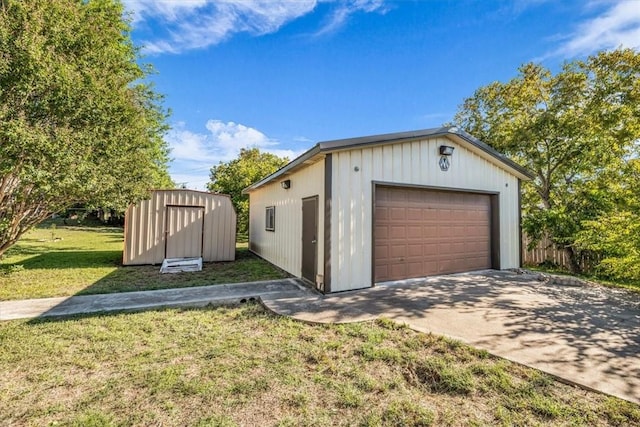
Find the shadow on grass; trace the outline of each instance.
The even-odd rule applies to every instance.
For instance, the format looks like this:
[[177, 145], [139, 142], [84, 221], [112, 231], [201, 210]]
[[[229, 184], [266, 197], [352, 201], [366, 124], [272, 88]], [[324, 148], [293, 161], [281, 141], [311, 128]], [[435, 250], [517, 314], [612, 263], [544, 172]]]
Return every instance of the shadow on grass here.
[[73, 248], [65, 248], [60, 250], [43, 253], [36, 247], [29, 247], [28, 250], [19, 250], [14, 253], [21, 255], [35, 254], [32, 257], [18, 262], [12, 263], [4, 264], [3, 268], [10, 268], [20, 266], [25, 270], [44, 269], [65, 269], [98, 268], [120, 266], [122, 258], [122, 251], [80, 251]]
[[[37, 280], [38, 274], [36, 270], [75, 270], [76, 280], [81, 281], [83, 274], [87, 276], [87, 286], [75, 292], [76, 295], [86, 295], [188, 287], [230, 283], [249, 282], [290, 277], [289, 274], [256, 256], [246, 248], [238, 247], [236, 251], [236, 261], [203, 263], [203, 271], [167, 274], [161, 274], [159, 265], [125, 266], [121, 265], [122, 251], [85, 251], [69, 248], [41, 253], [21, 261], [2, 265], [2, 270], [10, 272], [15, 269], [29, 271], [34, 269], [35, 273], [32, 277]], [[85, 269], [101, 269], [99, 268], [116, 269], [96, 280]]]
[[[123, 314], [131, 314], [150, 311], [157, 312], [172, 312], [181, 313], [193, 311], [210, 311], [233, 308], [237, 308], [243, 306], [259, 306], [258, 302], [252, 299], [241, 303], [229, 303], [222, 307], [219, 305], [209, 304], [201, 306], [187, 306], [183, 307], [159, 306], [149, 308], [128, 310], [117, 310], [83, 313], [79, 313], [62, 316], [41, 316], [29, 320], [26, 324], [31, 325], [71, 322], [84, 319], [89, 319], [95, 317], [108, 318], [113, 317], [117, 317]], [[251, 318], [264, 317], [266, 316], [274, 318], [278, 318], [279, 316], [261, 307], [255, 310], [241, 313], [243, 317]]]
[[[46, 298], [64, 295], [73, 295], [57, 301], [54, 306], [42, 299], [31, 303], [32, 310], [42, 310], [38, 317], [64, 320], [69, 314], [83, 311], [92, 312], [96, 315], [102, 312], [121, 307], [127, 310], [148, 305], [149, 294], [130, 294], [137, 291], [164, 290], [169, 292], [150, 297], [177, 301], [198, 294], [212, 292], [206, 289], [197, 289], [206, 286], [276, 280], [267, 286], [281, 288], [278, 281], [292, 276], [256, 256], [246, 248], [237, 247], [235, 261], [204, 263], [202, 271], [167, 274], [161, 274], [159, 265], [121, 266], [122, 251], [85, 251], [65, 250], [42, 253], [22, 261], [3, 265], [0, 273], [17, 276], [15, 281], [33, 283], [33, 290], [25, 294], [22, 298]], [[187, 294], [168, 291], [181, 288], [196, 288]], [[99, 294], [111, 294], [111, 297], [95, 298], [90, 297]], [[16, 310], [20, 313], [23, 308], [10, 308], [6, 305], [7, 310]], [[253, 293], [256, 285], [247, 285]], [[45, 283], [40, 289], [36, 289], [36, 285]], [[293, 286], [286, 281], [283, 286]], [[11, 304], [10, 300], [5, 303]]]

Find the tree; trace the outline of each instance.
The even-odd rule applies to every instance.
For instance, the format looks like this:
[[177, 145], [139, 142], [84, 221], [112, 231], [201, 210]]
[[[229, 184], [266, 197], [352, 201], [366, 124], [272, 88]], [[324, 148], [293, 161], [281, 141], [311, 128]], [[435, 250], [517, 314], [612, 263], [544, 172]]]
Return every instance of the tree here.
[[577, 246], [598, 253], [602, 258], [598, 266], [599, 273], [615, 280], [622, 280], [640, 282], [640, 159], [629, 159], [628, 167], [618, 185], [618, 192], [623, 195], [623, 202], [618, 204], [613, 211], [601, 214], [597, 219], [584, 222], [582, 230], [577, 234], [576, 241]]
[[171, 183], [167, 173], [168, 151], [162, 135], [167, 131], [166, 114], [160, 105], [161, 99], [144, 80], [151, 70], [137, 63], [138, 52], [131, 42], [129, 25], [123, 19], [123, 7], [118, 0], [55, 1], [51, 0], [0, 0], [0, 256], [28, 230], [52, 214], [77, 203], [122, 210], [131, 202], [143, 197], [150, 188]]
[[248, 219], [249, 208], [248, 195], [242, 194], [242, 190], [252, 184], [266, 177], [284, 166], [290, 161], [286, 158], [281, 158], [273, 154], [260, 152], [259, 148], [241, 149], [238, 158], [225, 163], [221, 162], [211, 168], [210, 181], [207, 186], [210, 191], [220, 193], [229, 194], [237, 214], [238, 233], [242, 235], [248, 232]]
[[523, 228], [535, 241], [545, 234], [569, 255], [574, 270], [578, 269], [578, 249], [574, 244], [576, 235], [583, 227], [583, 222], [597, 218], [602, 212], [609, 211], [619, 203], [618, 193], [611, 191], [611, 184], [617, 180], [627, 160], [638, 150], [637, 141], [640, 136], [640, 54], [630, 48], [606, 52], [601, 52], [584, 60], [566, 63], [555, 76], [542, 66], [530, 63], [519, 68], [519, 75], [506, 83], [495, 82], [477, 90], [471, 98], [466, 99], [454, 119], [465, 130], [516, 160], [535, 173], [535, 181], [524, 187], [523, 202]]

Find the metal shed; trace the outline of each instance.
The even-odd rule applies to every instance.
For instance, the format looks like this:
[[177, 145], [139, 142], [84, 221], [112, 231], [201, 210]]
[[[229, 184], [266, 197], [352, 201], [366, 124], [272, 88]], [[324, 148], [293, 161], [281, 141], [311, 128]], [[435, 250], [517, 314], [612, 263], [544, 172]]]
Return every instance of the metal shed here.
[[324, 293], [352, 290], [373, 286], [377, 283], [434, 275], [488, 269], [506, 269], [520, 266], [520, 181], [532, 179], [528, 171], [472, 136], [454, 127], [431, 129], [320, 142], [278, 171], [244, 190], [250, 197], [249, 243], [251, 251], [290, 273], [307, 281]]
[[231, 261], [235, 259], [236, 221], [236, 214], [229, 196], [185, 189], [177, 190], [153, 190], [149, 198], [129, 207], [125, 214], [123, 265], [161, 264], [167, 258], [202, 257], [203, 262], [224, 261]]

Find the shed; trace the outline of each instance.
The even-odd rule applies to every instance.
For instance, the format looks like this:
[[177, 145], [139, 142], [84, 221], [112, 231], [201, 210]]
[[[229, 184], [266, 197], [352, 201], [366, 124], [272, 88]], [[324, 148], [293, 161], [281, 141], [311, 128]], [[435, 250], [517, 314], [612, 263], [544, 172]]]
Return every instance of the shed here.
[[149, 199], [130, 205], [125, 214], [123, 265], [161, 264], [165, 258], [180, 258], [201, 257], [204, 262], [223, 261], [231, 261], [235, 259], [236, 221], [236, 214], [229, 196], [185, 189], [177, 190], [152, 190]]
[[433, 275], [488, 269], [504, 269], [520, 267], [520, 182], [531, 179], [530, 173], [486, 144], [454, 127], [439, 128], [321, 142], [273, 174], [245, 189], [250, 198], [250, 219], [249, 238], [251, 251], [288, 272], [307, 281], [324, 293], [371, 287], [377, 283]]

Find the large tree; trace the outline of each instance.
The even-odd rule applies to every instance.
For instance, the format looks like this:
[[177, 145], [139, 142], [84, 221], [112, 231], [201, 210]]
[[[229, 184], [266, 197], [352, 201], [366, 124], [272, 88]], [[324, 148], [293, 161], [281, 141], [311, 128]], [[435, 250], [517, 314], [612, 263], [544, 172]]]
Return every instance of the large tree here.
[[0, 0], [0, 256], [26, 231], [50, 215], [76, 203], [121, 209], [153, 187], [170, 183], [167, 171], [168, 151], [163, 139], [166, 115], [160, 104], [160, 98], [145, 81], [150, 69], [138, 63], [138, 51], [132, 44], [129, 25], [123, 18], [123, 7], [118, 0]]
[[526, 186], [523, 198], [524, 228], [534, 239], [546, 234], [560, 247], [566, 250], [575, 269], [579, 268], [574, 239], [583, 226], [583, 221], [596, 219], [602, 212], [613, 209], [619, 202], [620, 193], [615, 191], [613, 186], [625, 169], [625, 163], [637, 153], [640, 130], [640, 53], [630, 49], [620, 49], [615, 51], [601, 52], [584, 60], [566, 63], [556, 75], [540, 65], [529, 63], [520, 67], [518, 76], [505, 83], [495, 82], [479, 89], [459, 109], [454, 121], [470, 133], [515, 159], [535, 173], [535, 179], [530, 186]]
[[620, 202], [611, 211], [603, 212], [595, 220], [585, 221], [584, 227], [577, 235], [576, 242], [578, 247], [593, 251], [601, 257], [598, 267], [598, 273], [612, 279], [630, 281], [640, 284], [640, 158], [630, 158], [628, 162], [626, 169], [616, 182], [615, 193], [620, 195]]
[[228, 162], [222, 162], [211, 168], [210, 179], [208, 189], [213, 192], [222, 193], [230, 195], [238, 217], [238, 234], [247, 234], [248, 228], [248, 217], [249, 209], [248, 196], [242, 193], [243, 189], [276, 171], [288, 163], [288, 159], [279, 157], [273, 154], [261, 152], [258, 148], [242, 149], [237, 158]]

